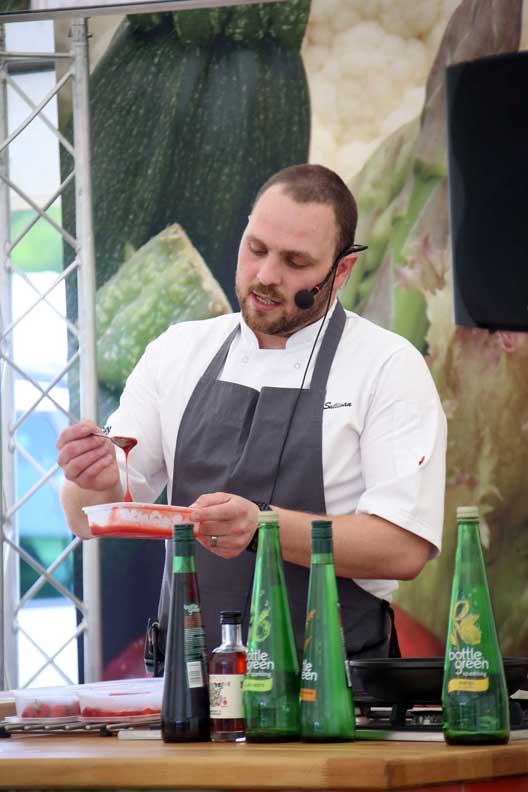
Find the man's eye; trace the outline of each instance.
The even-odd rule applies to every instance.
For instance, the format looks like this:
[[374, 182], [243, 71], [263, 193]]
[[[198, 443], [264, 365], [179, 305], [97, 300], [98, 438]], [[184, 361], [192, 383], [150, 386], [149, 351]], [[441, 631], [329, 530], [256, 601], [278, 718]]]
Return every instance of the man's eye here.
[[261, 256], [265, 254], [265, 249], [252, 243], [248, 243], [248, 247], [251, 253], [256, 256]]
[[295, 269], [302, 269], [304, 266], [304, 264], [300, 262], [297, 262], [293, 260], [287, 260], [287, 264], [290, 268]]

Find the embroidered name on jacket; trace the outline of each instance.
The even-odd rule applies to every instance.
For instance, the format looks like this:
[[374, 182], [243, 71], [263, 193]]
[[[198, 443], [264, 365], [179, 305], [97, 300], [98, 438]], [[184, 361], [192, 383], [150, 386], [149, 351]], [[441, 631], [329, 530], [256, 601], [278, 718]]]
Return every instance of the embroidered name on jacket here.
[[328, 401], [324, 403], [324, 409], [335, 409], [345, 407], [352, 407], [351, 402], [337, 402], [333, 403], [329, 401]]

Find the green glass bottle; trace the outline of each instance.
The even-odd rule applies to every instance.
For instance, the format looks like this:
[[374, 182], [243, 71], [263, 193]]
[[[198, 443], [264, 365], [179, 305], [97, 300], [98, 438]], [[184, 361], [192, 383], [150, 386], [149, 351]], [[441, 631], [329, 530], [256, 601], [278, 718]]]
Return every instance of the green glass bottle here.
[[300, 706], [301, 718], [301, 740], [310, 742], [343, 741], [355, 739], [355, 712], [349, 671], [344, 646], [333, 554], [332, 525], [331, 521], [312, 521], [312, 552], [308, 594], [304, 649], [301, 673]]
[[450, 744], [505, 744], [509, 738], [509, 701], [502, 657], [498, 640], [480, 540], [478, 507], [458, 507], [457, 512], [458, 536], [446, 648], [442, 697], [444, 738]]
[[247, 664], [243, 690], [243, 698], [246, 741], [253, 742], [293, 741], [299, 739], [299, 666], [295, 643], [280, 546], [278, 512], [268, 511], [260, 514], [257, 554], [251, 604], [250, 621], [247, 645]]
[[174, 528], [174, 539], [173, 574], [166, 642], [166, 654], [164, 670], [164, 682], [161, 713], [161, 735], [164, 742], [201, 741], [210, 740], [209, 723], [209, 704], [205, 650], [205, 639], [195, 567], [195, 543], [192, 524], [176, 524]]

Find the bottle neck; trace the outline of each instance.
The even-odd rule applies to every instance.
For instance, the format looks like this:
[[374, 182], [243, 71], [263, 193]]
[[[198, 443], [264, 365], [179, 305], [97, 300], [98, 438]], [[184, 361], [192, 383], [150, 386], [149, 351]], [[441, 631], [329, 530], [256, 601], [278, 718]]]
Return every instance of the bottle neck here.
[[480, 529], [478, 521], [466, 521], [468, 520], [458, 522], [458, 549], [464, 559], [466, 556], [466, 551], [471, 557], [475, 552], [480, 555], [481, 551]]
[[325, 538], [312, 538], [312, 542], [311, 561], [312, 565], [317, 564], [333, 564], [333, 546], [331, 537]]
[[274, 552], [280, 549], [280, 543], [279, 526], [275, 523], [264, 523], [259, 525], [258, 540], [258, 548], [257, 553], [266, 554], [270, 552]]
[[472, 581], [479, 585], [483, 584], [487, 586], [486, 565], [481, 543], [479, 525], [477, 521], [471, 522], [465, 521], [458, 524], [458, 537], [455, 560], [454, 581], [455, 585], [460, 585], [463, 580], [466, 588]]
[[240, 624], [222, 624], [221, 627], [222, 645], [237, 646], [242, 646], [242, 633]]
[[479, 536], [479, 522], [476, 520], [460, 520], [458, 523], [458, 533], [465, 533], [469, 535], [475, 533]]

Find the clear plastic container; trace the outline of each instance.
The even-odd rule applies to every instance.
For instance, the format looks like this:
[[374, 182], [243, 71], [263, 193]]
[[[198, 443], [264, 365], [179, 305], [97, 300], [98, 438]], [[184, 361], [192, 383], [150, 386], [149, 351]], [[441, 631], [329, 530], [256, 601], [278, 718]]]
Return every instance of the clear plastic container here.
[[16, 712], [17, 717], [29, 722], [52, 719], [61, 720], [67, 719], [74, 720], [80, 715], [79, 699], [76, 693], [71, 691], [65, 691], [61, 688], [41, 688], [37, 690], [30, 688], [26, 690], [18, 690], [14, 692]]
[[151, 719], [160, 715], [163, 689], [163, 678], [154, 680], [148, 680], [148, 684], [126, 685], [121, 686], [117, 683], [110, 689], [104, 690], [88, 687], [79, 691], [80, 716], [82, 720], [91, 721], [98, 721], [102, 720], [110, 722], [134, 719]]
[[121, 502], [92, 506], [83, 508], [88, 520], [90, 530], [92, 537], [137, 538], [168, 539], [172, 537], [174, 523], [188, 522], [191, 508], [159, 504], [149, 504], [133, 502]]

